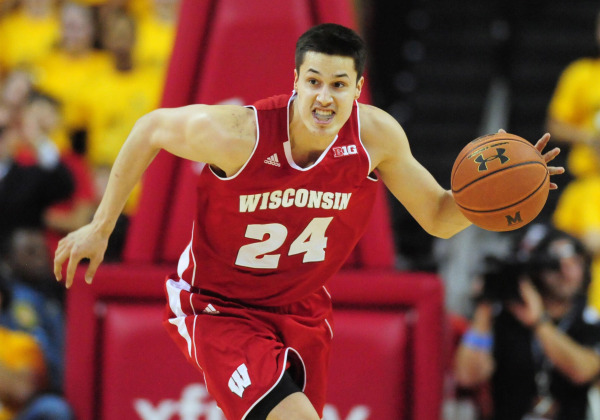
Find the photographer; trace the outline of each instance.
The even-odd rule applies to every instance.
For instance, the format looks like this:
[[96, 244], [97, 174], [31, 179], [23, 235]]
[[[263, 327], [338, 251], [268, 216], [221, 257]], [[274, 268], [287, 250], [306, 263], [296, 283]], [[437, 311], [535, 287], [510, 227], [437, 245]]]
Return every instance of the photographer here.
[[576, 239], [561, 231], [546, 229], [523, 259], [524, 246], [530, 238], [520, 242], [520, 253], [515, 252], [512, 259], [493, 264], [492, 269], [483, 276], [484, 288], [474, 313], [471, 328], [464, 336], [456, 353], [455, 364], [456, 380], [461, 387], [471, 388], [491, 380], [494, 420], [527, 420], [550, 419], [584, 420], [591, 417], [588, 396], [591, 387], [598, 384], [600, 376], [600, 319], [597, 313], [586, 304], [586, 292], [589, 281], [589, 260], [581, 243]]

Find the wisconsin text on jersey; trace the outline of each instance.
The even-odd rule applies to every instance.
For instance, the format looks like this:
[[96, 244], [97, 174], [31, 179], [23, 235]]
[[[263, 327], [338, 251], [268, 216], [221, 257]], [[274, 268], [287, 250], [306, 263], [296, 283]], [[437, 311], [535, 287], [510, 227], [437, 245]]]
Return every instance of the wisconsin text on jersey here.
[[240, 205], [239, 209], [240, 213], [251, 212], [258, 210], [276, 209], [280, 207], [300, 207], [343, 210], [348, 207], [352, 193], [330, 192], [317, 191], [304, 189], [297, 189], [289, 188], [284, 191], [279, 190], [250, 195], [240, 195]]

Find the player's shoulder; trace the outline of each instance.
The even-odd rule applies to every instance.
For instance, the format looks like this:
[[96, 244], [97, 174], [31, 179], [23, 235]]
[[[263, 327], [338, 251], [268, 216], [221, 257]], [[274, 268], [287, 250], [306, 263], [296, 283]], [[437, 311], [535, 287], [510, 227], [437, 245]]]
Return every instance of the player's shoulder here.
[[403, 141], [406, 139], [405, 134], [401, 126], [396, 119], [387, 112], [375, 106], [366, 104], [359, 104], [359, 111], [361, 131], [361, 138], [367, 142], [382, 142], [387, 143], [391, 141]]
[[266, 111], [280, 109], [285, 108], [286, 110], [291, 98], [290, 95], [280, 94], [281, 95], [276, 95], [261, 99], [255, 102], [253, 105], [257, 110], [262, 111]]
[[391, 130], [396, 130], [401, 127], [398, 122], [388, 113], [380, 108], [372, 105], [359, 103], [359, 111], [361, 128], [367, 130], [376, 130], [374, 131], [382, 130], [386, 131]]
[[180, 115], [183, 118], [198, 122], [202, 122], [219, 124], [238, 124], [242, 122], [246, 122], [250, 123], [254, 121], [254, 110], [245, 106], [224, 104], [224, 105], [193, 104], [175, 108], [162, 108], [162, 113], [171, 113]]

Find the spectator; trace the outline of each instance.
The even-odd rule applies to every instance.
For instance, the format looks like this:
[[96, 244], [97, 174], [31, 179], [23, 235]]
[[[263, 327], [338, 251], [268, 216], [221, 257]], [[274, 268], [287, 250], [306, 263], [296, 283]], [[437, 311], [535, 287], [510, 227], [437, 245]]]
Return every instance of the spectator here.
[[[559, 197], [553, 217], [553, 221], [558, 228], [566, 231], [581, 239], [593, 257], [592, 282], [589, 293], [591, 304], [600, 310], [600, 110], [597, 99], [600, 94], [600, 57], [577, 59], [566, 68], [560, 78], [548, 109], [548, 128], [554, 139], [572, 147], [568, 157], [568, 170], [576, 178], [568, 183]], [[600, 11], [596, 16], [596, 41], [600, 48]]]
[[[158, 72], [154, 69], [136, 65], [133, 55], [136, 37], [136, 29], [134, 19], [123, 12], [117, 11], [108, 16], [108, 22], [102, 35], [103, 46], [112, 54], [114, 64], [111, 69], [99, 76], [94, 87], [89, 87], [84, 94], [86, 111], [89, 118], [87, 125], [88, 129], [88, 144], [86, 156], [92, 167], [98, 202], [104, 192], [112, 166], [121, 147], [128, 134], [138, 119], [158, 106], [162, 83]], [[107, 256], [108, 260], [119, 259], [125, 236], [129, 217], [135, 211], [139, 194], [139, 185], [126, 205], [115, 232], [111, 237], [111, 242]]]
[[29, 68], [37, 66], [42, 59], [51, 51], [59, 37], [59, 21], [56, 11], [56, 0], [22, 0], [19, 7], [0, 19], [0, 58], [0, 68], [7, 72], [20, 67]]
[[493, 419], [531, 419], [582, 420], [586, 418], [588, 392], [598, 379], [600, 372], [600, 319], [597, 312], [586, 305], [585, 291], [589, 280], [589, 266], [583, 245], [576, 239], [561, 231], [549, 229], [535, 242], [531, 251], [517, 254], [527, 256], [526, 264], [504, 261], [484, 276], [484, 293], [476, 308], [471, 328], [463, 337], [455, 358], [456, 378], [459, 384], [467, 388], [477, 386], [491, 379], [494, 414]]
[[69, 146], [60, 120], [61, 118], [59, 104], [50, 96], [34, 92], [30, 97], [29, 102], [25, 110], [24, 122], [39, 125], [41, 130], [62, 149], [61, 160], [73, 175], [74, 191], [71, 196], [47, 209], [44, 214], [44, 220], [45, 226], [48, 230], [48, 244], [51, 254], [53, 254], [59, 239], [67, 233], [89, 222], [95, 209], [95, 191], [91, 171], [88, 164], [82, 156], [74, 152]]
[[98, 82], [98, 76], [108, 70], [111, 66], [110, 56], [106, 53], [94, 49], [94, 42], [96, 34], [96, 28], [93, 9], [67, 1], [61, 8], [61, 38], [60, 45], [47, 56], [38, 69], [36, 87], [55, 98], [61, 103], [65, 126], [70, 136], [85, 129], [85, 117], [82, 113], [80, 99], [83, 93]]
[[572, 181], [565, 189], [560, 196], [553, 218], [555, 226], [579, 238], [584, 244], [592, 256], [592, 283], [588, 292], [590, 304], [600, 311], [600, 175]]
[[[577, 177], [586, 177], [600, 174], [600, 112], [597, 99], [600, 94], [600, 57], [582, 58], [575, 61], [566, 68], [561, 75], [548, 109], [548, 120], [547, 125], [554, 141], [559, 141], [572, 147], [568, 157], [568, 169], [571, 174]], [[600, 12], [596, 17], [596, 40], [600, 47]]]
[[22, 331], [33, 335], [41, 346], [48, 371], [49, 389], [56, 392], [62, 392], [64, 365], [64, 315], [61, 303], [57, 297], [58, 291], [52, 278], [52, 269], [43, 231], [34, 229], [17, 229], [10, 236], [3, 238], [2, 251], [0, 263], [0, 274], [8, 283], [12, 299], [5, 315], [3, 325], [11, 329]]
[[104, 24], [106, 19], [110, 19], [110, 16], [116, 12], [126, 13], [136, 18], [136, 19], [149, 11], [151, 0], [78, 0], [78, 2], [85, 3], [93, 3], [98, 8], [100, 21]]
[[4, 17], [4, 16], [8, 14], [16, 8], [19, 2], [19, 0], [2, 0], [4, 1], [0, 1], [0, 19]]
[[[134, 20], [128, 15], [121, 12], [116, 12], [111, 15], [102, 35], [102, 41], [105, 48], [110, 52], [113, 59], [113, 67], [98, 77], [94, 87], [90, 86], [84, 94], [86, 109], [89, 116], [88, 151], [88, 159], [97, 172], [102, 172], [111, 167], [124, 141], [137, 119], [158, 106], [161, 83], [155, 71], [135, 64], [133, 54], [136, 38], [136, 29]], [[105, 188], [100, 188], [98, 192], [102, 194]]]
[[1, 89], [0, 98], [0, 106], [8, 113], [8, 117], [13, 126], [16, 126], [20, 124], [21, 114], [24, 107], [32, 90], [32, 85], [31, 76], [28, 72], [21, 70], [16, 70], [9, 73], [5, 79], [0, 85]]
[[[32, 226], [40, 228], [44, 227], [43, 214], [50, 205], [69, 196], [73, 190], [73, 183], [71, 175], [67, 168], [61, 163], [57, 149], [50, 140], [41, 133], [35, 125], [20, 133], [21, 127], [15, 125], [8, 109], [0, 104], [0, 237], [7, 237], [10, 231], [17, 227]], [[15, 159], [18, 147], [24, 145], [34, 150], [35, 165], [24, 165]]]
[[168, 62], [170, 57], [175, 36], [179, 4], [179, 0], [151, 0], [151, 6], [148, 12], [144, 14], [137, 19], [138, 25], [138, 37], [134, 50], [134, 54], [136, 62], [143, 66], [151, 66], [157, 69], [160, 73], [162, 78], [168, 66]]
[[73, 418], [72, 410], [63, 398], [57, 395], [46, 392], [47, 374], [43, 353], [34, 336], [28, 333], [9, 329], [6, 325], [9, 309], [12, 305], [11, 300], [11, 288], [5, 280], [0, 277], [0, 341], [2, 345], [0, 349], [0, 420], [11, 420], [17, 418], [21, 420], [69, 420]]

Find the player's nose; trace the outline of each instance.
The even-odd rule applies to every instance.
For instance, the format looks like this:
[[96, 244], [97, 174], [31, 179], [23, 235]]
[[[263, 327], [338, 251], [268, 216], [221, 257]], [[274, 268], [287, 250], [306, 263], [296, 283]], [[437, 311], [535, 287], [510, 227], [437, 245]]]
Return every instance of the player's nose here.
[[321, 105], [326, 106], [327, 106], [332, 103], [333, 99], [331, 95], [331, 93], [328, 86], [323, 86], [319, 91], [317, 96], [317, 100]]

